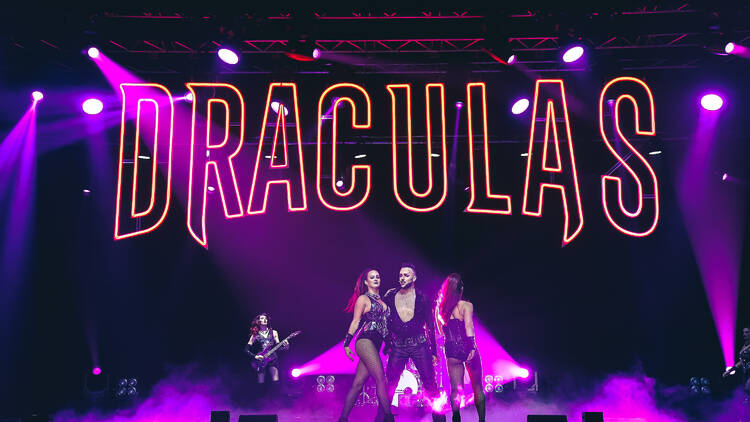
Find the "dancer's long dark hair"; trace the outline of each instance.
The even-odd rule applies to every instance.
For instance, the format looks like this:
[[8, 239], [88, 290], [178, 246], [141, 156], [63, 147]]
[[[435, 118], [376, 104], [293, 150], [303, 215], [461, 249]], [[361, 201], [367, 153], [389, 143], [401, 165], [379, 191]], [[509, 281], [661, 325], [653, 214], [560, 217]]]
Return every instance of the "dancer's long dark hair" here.
[[250, 332], [251, 335], [257, 335], [260, 330], [260, 325], [259, 320], [261, 316], [265, 316], [267, 320], [267, 325], [268, 329], [273, 329], [271, 328], [270, 317], [265, 313], [261, 313], [255, 317], [251, 323], [251, 327]]
[[462, 298], [463, 284], [460, 274], [456, 273], [452, 273], [447, 276], [442, 285], [438, 295], [438, 311], [443, 323], [447, 323], [450, 318], [452, 312], [458, 302]]
[[345, 309], [344, 310], [345, 312], [352, 313], [354, 309], [358, 297], [366, 293], [368, 289], [365, 283], [370, 271], [377, 271], [373, 268], [366, 268], [360, 275], [357, 279], [355, 283], [354, 293], [349, 300]]

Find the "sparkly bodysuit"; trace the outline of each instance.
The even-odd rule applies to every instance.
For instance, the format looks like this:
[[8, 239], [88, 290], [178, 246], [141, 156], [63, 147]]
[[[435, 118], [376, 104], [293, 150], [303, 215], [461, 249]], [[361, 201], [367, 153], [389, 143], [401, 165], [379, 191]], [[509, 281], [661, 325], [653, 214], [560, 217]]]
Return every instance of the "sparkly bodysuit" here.
[[741, 366], [743, 367], [744, 380], [747, 381], [748, 378], [750, 378], [750, 347], [745, 347], [741, 352], [739, 356]]
[[[259, 351], [255, 354], [266, 352], [265, 351], [269, 350], [276, 345], [276, 341], [271, 330], [268, 330], [268, 335], [264, 337], [260, 332], [254, 337], [252, 345], [253, 349]], [[273, 366], [278, 361], [278, 356], [276, 352], [275, 352], [267, 358], [268, 365]]]
[[371, 300], [371, 306], [370, 310], [362, 315], [359, 327], [359, 335], [356, 339], [370, 339], [378, 350], [379, 350], [388, 334], [387, 322], [390, 314], [390, 309], [379, 302], [380, 296], [367, 293], [367, 297]]

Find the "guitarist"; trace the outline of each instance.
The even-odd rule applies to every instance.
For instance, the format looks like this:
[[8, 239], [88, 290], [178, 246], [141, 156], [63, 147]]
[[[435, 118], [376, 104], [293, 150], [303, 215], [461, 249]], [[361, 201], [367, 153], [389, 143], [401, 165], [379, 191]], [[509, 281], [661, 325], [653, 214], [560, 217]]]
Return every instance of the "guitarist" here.
[[744, 343], [739, 353], [739, 360], [733, 367], [728, 369], [724, 374], [725, 377], [731, 374], [734, 370], [741, 369], [743, 370], [744, 389], [747, 394], [750, 395], [750, 327], [743, 327], [742, 332]]
[[[275, 352], [268, 356], [265, 356], [265, 352], [269, 350], [279, 343], [278, 331], [271, 329], [269, 318], [267, 314], [263, 313], [254, 318], [251, 324], [250, 334], [250, 338], [245, 348], [246, 353], [252, 357], [255, 361], [253, 366], [257, 373], [259, 384], [265, 384], [265, 369], [268, 369], [272, 380], [275, 383], [279, 382], [278, 357]], [[281, 350], [289, 350], [289, 344], [287, 340], [283, 340]]]

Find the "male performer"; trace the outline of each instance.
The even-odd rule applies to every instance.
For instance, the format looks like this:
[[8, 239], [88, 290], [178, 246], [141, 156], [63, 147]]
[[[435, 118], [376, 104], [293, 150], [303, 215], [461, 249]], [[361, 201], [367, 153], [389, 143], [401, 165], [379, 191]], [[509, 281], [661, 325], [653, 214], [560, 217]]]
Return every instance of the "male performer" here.
[[[399, 380], [407, 362], [411, 358], [418, 372], [426, 393], [431, 401], [440, 395], [435, 380], [434, 364], [437, 360], [437, 350], [434, 331], [435, 327], [432, 305], [427, 296], [415, 288], [415, 282], [417, 278], [415, 266], [409, 263], [403, 263], [399, 272], [399, 288], [388, 290], [383, 299], [391, 309], [388, 325], [391, 341], [386, 373], [389, 394], [392, 398]], [[432, 418], [434, 422], [445, 421], [445, 416], [433, 412]], [[381, 421], [383, 412], [379, 411], [376, 420]]]

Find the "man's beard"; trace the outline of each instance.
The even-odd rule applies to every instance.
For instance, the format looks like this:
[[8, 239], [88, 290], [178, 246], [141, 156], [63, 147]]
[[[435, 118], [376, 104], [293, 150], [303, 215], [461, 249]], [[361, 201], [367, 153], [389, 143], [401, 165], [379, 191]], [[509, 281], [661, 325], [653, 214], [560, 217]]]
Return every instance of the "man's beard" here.
[[413, 284], [414, 282], [412, 281], [405, 284], [401, 284], [399, 281], [399, 285], [401, 289], [406, 289], [410, 288]]

